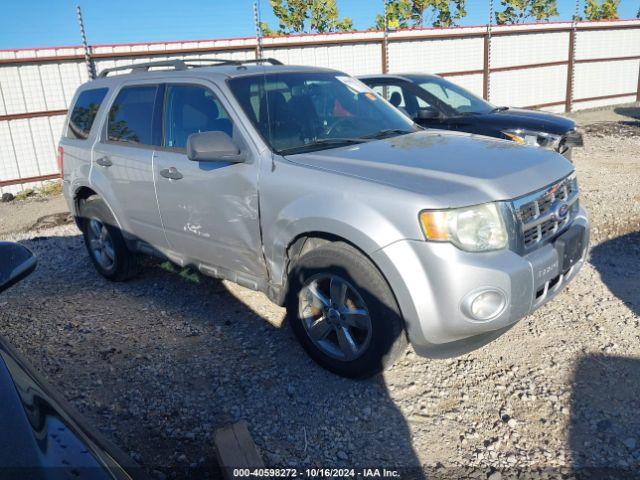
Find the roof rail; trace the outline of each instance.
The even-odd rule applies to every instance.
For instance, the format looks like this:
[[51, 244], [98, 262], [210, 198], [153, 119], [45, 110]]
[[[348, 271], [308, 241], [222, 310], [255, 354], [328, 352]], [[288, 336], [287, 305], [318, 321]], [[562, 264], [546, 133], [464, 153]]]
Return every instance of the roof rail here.
[[127, 65], [103, 69], [100, 73], [98, 77], [103, 78], [107, 77], [110, 73], [125, 70], [131, 70], [131, 73], [147, 72], [151, 67], [173, 67], [174, 70], [184, 70], [191, 68], [205, 67], [211, 65], [199, 65], [191, 62], [201, 63], [199, 62], [216, 65], [234, 65], [241, 66], [245, 64], [264, 63], [268, 63], [272, 65], [284, 65], [279, 60], [272, 58], [268, 58], [244, 60], [237, 60], [217, 58], [194, 58], [183, 60], [171, 60], [151, 62]]
[[108, 74], [113, 72], [125, 70], [131, 70], [131, 73], [147, 72], [151, 67], [168, 66], [174, 67], [175, 70], [185, 70], [187, 67], [183, 60], [167, 60], [165, 61], [160, 61], [126, 65], [104, 69], [99, 73], [99, 78], [107, 77]]
[[207, 62], [214, 63], [222, 65], [235, 65], [240, 66], [244, 64], [249, 64], [268, 63], [272, 65], [283, 65], [283, 63], [277, 59], [271, 58], [250, 59], [246, 60], [238, 60], [218, 58], [194, 58], [192, 59], [184, 59], [185, 63], [190, 67], [198, 67], [198, 65], [194, 65], [186, 62]]

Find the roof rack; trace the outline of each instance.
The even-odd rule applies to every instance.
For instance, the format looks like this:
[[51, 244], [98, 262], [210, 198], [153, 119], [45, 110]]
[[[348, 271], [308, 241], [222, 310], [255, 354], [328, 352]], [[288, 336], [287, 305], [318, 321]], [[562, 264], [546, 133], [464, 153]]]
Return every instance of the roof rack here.
[[[272, 65], [283, 65], [283, 63], [276, 59], [270, 58], [243, 60], [237, 60], [217, 58], [195, 58], [184, 60], [171, 60], [151, 62], [127, 65], [103, 69], [100, 73], [98, 77], [103, 78], [107, 77], [110, 73], [125, 70], [131, 70], [131, 74], [144, 72], [148, 72], [150, 68], [157, 67], [173, 67], [175, 71], [217, 65], [236, 65], [239, 67], [245, 64], [250, 64], [269, 63]], [[199, 63], [204, 61], [205, 65], [194, 64], [193, 62]]]
[[[195, 58], [183, 60], [186, 62], [208, 62], [216, 64], [225, 65], [234, 65], [241, 66], [245, 64], [251, 64], [268, 63], [272, 65], [283, 65], [282, 61], [272, 58], [266, 58], [243, 60], [238, 60], [215, 58]], [[187, 66], [193, 67], [197, 67], [200, 65], [194, 65], [191, 63], [187, 63]]]

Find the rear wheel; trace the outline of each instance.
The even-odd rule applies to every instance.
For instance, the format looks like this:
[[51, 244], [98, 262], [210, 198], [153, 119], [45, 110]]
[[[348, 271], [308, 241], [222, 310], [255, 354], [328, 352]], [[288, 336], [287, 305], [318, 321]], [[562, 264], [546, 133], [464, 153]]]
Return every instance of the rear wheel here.
[[406, 349], [406, 338], [403, 328], [403, 322], [395, 299], [386, 281], [374, 265], [356, 249], [345, 243], [337, 242], [327, 244], [305, 254], [297, 261], [291, 276], [291, 294], [287, 306], [292, 327], [298, 339], [309, 355], [324, 368], [343, 376], [354, 378], [365, 378], [376, 374], [393, 364], [394, 360]]
[[81, 224], [85, 244], [93, 264], [100, 274], [111, 281], [124, 281], [135, 275], [138, 270], [137, 254], [129, 250], [123, 237], [107, 205], [99, 197], [91, 197], [80, 205]]

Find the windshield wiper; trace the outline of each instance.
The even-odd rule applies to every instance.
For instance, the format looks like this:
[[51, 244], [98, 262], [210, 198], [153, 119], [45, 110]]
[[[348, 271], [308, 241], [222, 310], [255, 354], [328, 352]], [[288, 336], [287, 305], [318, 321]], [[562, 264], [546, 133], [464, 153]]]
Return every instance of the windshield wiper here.
[[501, 111], [505, 111], [509, 110], [509, 107], [505, 106], [498, 106], [500, 107], [495, 107], [490, 113], [500, 112]]
[[388, 137], [394, 135], [402, 135], [407, 134], [414, 133], [414, 131], [402, 129], [384, 129], [374, 133], [358, 137], [360, 139], [380, 139]]
[[277, 151], [278, 154], [283, 155], [288, 155], [316, 150], [320, 150], [328, 148], [335, 148], [355, 144], [364, 143], [370, 139], [360, 138], [331, 138], [319, 139], [306, 144], [288, 148]]

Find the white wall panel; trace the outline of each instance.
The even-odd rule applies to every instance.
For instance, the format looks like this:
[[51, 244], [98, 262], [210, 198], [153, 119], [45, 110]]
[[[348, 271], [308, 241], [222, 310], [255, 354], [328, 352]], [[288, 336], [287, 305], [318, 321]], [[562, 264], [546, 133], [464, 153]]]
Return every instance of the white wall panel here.
[[20, 173], [15, 155], [9, 126], [9, 122], [0, 122], [0, 181], [23, 177]]
[[393, 73], [419, 72], [430, 73], [439, 73], [468, 70], [481, 70], [483, 66], [483, 59], [484, 45], [482, 37], [473, 37], [471, 38], [442, 39], [393, 42], [389, 43], [389, 71]]
[[640, 28], [638, 29], [604, 30], [584, 31], [577, 32], [576, 43], [576, 59], [600, 58], [615, 56], [636, 56], [640, 55]]
[[64, 115], [58, 115], [49, 117], [49, 122], [52, 135], [55, 141], [56, 147], [60, 136], [61, 138], [66, 116]]
[[2, 88], [6, 114], [21, 113], [26, 112], [26, 105], [24, 100], [18, 67], [12, 66], [0, 68], [0, 83]]
[[538, 68], [497, 72], [491, 74], [490, 93], [490, 101], [496, 105], [519, 106], [528, 106], [564, 100], [566, 96], [567, 74], [567, 66], [542, 67]]
[[382, 68], [381, 49], [380, 44], [367, 43], [356, 45], [352, 44], [340, 45], [298, 47], [274, 49], [270, 48], [265, 51], [265, 56], [273, 57], [288, 65], [305, 65], [332, 68], [344, 71], [353, 75], [372, 73], [380, 73]]
[[565, 106], [563, 103], [563, 105], [544, 107], [540, 108], [539, 110], [548, 112], [552, 113], [563, 114], [565, 113]]
[[60, 66], [57, 64], [44, 64], [40, 66], [40, 73], [44, 90], [44, 96], [46, 104], [46, 108], [43, 110], [57, 110], [69, 108], [66, 100], [60, 72]]
[[584, 63], [575, 65], [575, 74], [574, 97], [575, 99], [636, 92], [638, 84], [639, 60], [632, 60], [630, 61], [601, 62], [595, 63]]
[[605, 107], [617, 104], [628, 103], [635, 102], [636, 98], [634, 94], [629, 96], [616, 98], [612, 99], [603, 99], [584, 102], [578, 102], [573, 104], [573, 110], [581, 110], [595, 108]]
[[541, 33], [517, 35], [502, 35], [493, 37], [491, 45], [491, 68], [495, 68], [560, 61], [568, 61], [569, 32], [555, 32], [553, 33]]
[[75, 62], [65, 62], [60, 64], [60, 74], [65, 100], [65, 105], [69, 105], [73, 97], [78, 86], [82, 83], [79, 71], [79, 67], [85, 68], [83, 63], [73, 61]]
[[47, 108], [39, 72], [39, 65], [25, 65], [19, 67], [20, 80], [21, 80], [27, 112], [35, 112], [48, 110]]
[[11, 131], [15, 153], [19, 163], [19, 168], [20, 178], [25, 177], [31, 177], [41, 175], [38, 160], [30, 126], [30, 120], [26, 119], [19, 120], [14, 120], [9, 122], [9, 127]]
[[40, 175], [46, 175], [58, 172], [56, 157], [56, 151], [58, 139], [53, 137], [49, 119], [44, 116], [39, 118], [34, 118], [29, 120], [34, 149], [37, 160], [38, 170]]

